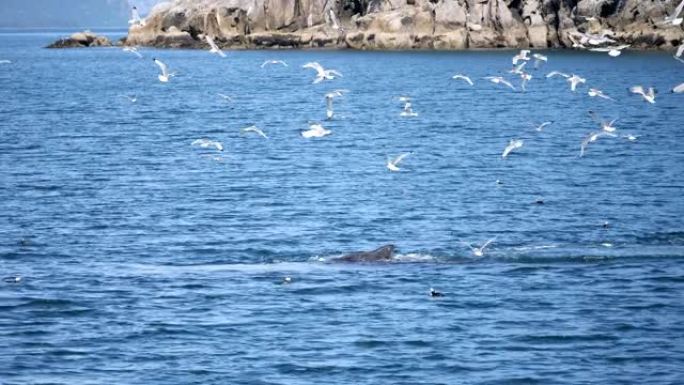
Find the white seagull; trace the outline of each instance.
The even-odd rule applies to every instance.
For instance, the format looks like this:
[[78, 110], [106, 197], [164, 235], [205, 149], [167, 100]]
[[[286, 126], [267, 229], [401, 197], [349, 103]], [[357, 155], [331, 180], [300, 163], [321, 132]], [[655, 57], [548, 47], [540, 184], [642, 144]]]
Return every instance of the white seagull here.
[[601, 90], [593, 88], [590, 88], [588, 92], [588, 95], [591, 97], [597, 97], [609, 100], [615, 100], [610, 97], [604, 94]]
[[548, 62], [548, 57], [544, 55], [536, 53], [534, 54], [533, 55], [534, 60], [535, 58], [534, 68], [538, 68], [539, 64], [542, 62]]
[[509, 71], [509, 73], [514, 74], [520, 74], [524, 73], [523, 70], [524, 68], [527, 64], [527, 62], [522, 62], [522, 63], [516, 66], [512, 66], [514, 67]]
[[333, 101], [335, 97], [340, 97], [344, 95], [344, 92], [348, 91], [346, 90], [335, 90], [326, 94], [325, 93], [326, 107], [326, 115], [327, 119], [332, 119], [332, 118], [334, 114], [333, 105]]
[[600, 119], [594, 111], [589, 111], [589, 114], [595, 122], [597, 122], [601, 127], [602, 131], [609, 133], [612, 133], [616, 131], [616, 126], [615, 128], [614, 123], [619, 119], [614, 119], [610, 122]]
[[400, 116], [409, 117], [413, 117], [418, 116], [418, 113], [414, 112], [412, 109], [412, 105], [410, 101], [406, 101], [404, 105], [403, 110], [400, 114]]
[[684, 11], [684, 0], [682, 0], [678, 6], [677, 6], [672, 14], [666, 17], [663, 21], [665, 23], [670, 23], [675, 26], [677, 26], [681, 25], [684, 20], [684, 18], [679, 17], [679, 16], [682, 12], [683, 9]]
[[644, 100], [652, 104], [655, 104], [655, 96], [656, 96], [654, 88], [649, 88], [647, 92], [646, 92], [642, 86], [634, 86], [629, 89], [631, 93], [638, 94], [642, 96]]
[[124, 47], [122, 51], [129, 52], [136, 55], [139, 58], [143, 58], [142, 54], [139, 53], [137, 47]]
[[227, 102], [232, 102], [233, 100], [233, 98], [228, 95], [221, 93], [217, 93], [217, 97], [218, 96], [224, 100], [229, 101]]
[[672, 89], [672, 93], [684, 93], [684, 83], [682, 83], [676, 86]]
[[631, 45], [619, 45], [621, 46], [608, 47], [594, 48], [590, 48], [589, 51], [596, 52], [608, 53], [609, 56], [613, 57], [617, 57], [621, 55], [623, 49], [627, 48]]
[[218, 47], [214, 40], [212, 36], [208, 35], [205, 35], [205, 38], [208, 43], [210, 47], [210, 53], [213, 53], [218, 55], [221, 57], [226, 57], [225, 53]]
[[127, 95], [122, 95], [122, 97], [124, 97], [128, 99], [131, 103], [136, 103], [137, 99], [137, 98], [134, 94], [133, 96]]
[[496, 238], [493, 238], [488, 240], [480, 247], [474, 247], [470, 244], [464, 242], [464, 244], [468, 246], [471, 249], [473, 256], [478, 257], [483, 257], [485, 252], [485, 248], [493, 242]]
[[323, 126], [317, 123], [314, 123], [309, 125], [309, 130], [302, 131], [301, 134], [304, 138], [320, 138], [328, 135], [332, 133], [332, 131], [324, 128]]
[[241, 129], [242, 134], [243, 133], [247, 133], [252, 132], [257, 134], [265, 139], [268, 139], [268, 136], [260, 129], [254, 125], [251, 125], [251, 126], [244, 128]]
[[145, 20], [141, 18], [137, 9], [137, 7], [133, 6], [131, 10], [131, 18], [128, 22], [131, 26], [135, 26], [144, 27], [146, 23], [145, 24]]
[[288, 67], [287, 63], [281, 60], [267, 60], [262, 63], [261, 68], [263, 68], [267, 65], [272, 64], [280, 64], [286, 67]]
[[175, 76], [175, 73], [170, 73], [168, 72], [168, 68], [166, 64], [155, 58], [153, 58], [153, 60], [157, 66], [161, 69], [162, 73], [158, 76], [159, 81], [165, 83], [169, 81], [171, 77]]
[[554, 122], [550, 121], [546, 121], [548, 122], [543, 122], [543, 123], [537, 126], [536, 124], [535, 126], [535, 130], [539, 132], [540, 132], [547, 126], [552, 124]]
[[322, 67], [318, 62], [309, 62], [302, 66], [302, 68], [309, 68], [314, 69], [317, 73], [316, 78], [312, 83], [318, 83], [324, 80], [332, 80], [337, 76], [342, 77], [342, 74], [335, 70], [327, 70]]
[[603, 131], [597, 132], [593, 132], [588, 135], [581, 143], [580, 152], [580, 157], [583, 157], [585, 153], [587, 146], [591, 143], [596, 141], [600, 138], [605, 136], [606, 137], [616, 137], [617, 135], [601, 130]]
[[412, 154], [411, 152], [407, 152], [401, 154], [393, 159], [391, 159], [388, 155], [386, 166], [389, 170], [393, 172], [397, 172], [401, 170], [398, 166], [398, 165], [403, 159]]
[[457, 80], [462, 80], [466, 82], [471, 86], [473, 86], [473, 83], [471, 79], [467, 76], [461, 74], [457, 74], [453, 76], [452, 75], [452, 79]]
[[512, 151], [518, 149], [522, 147], [524, 142], [521, 140], [511, 139], [508, 144], [505, 148], [502, 154], [502, 158], [506, 158]]
[[202, 148], [208, 148], [213, 147], [217, 149], [219, 151], [223, 151], [223, 146], [221, 142], [209, 140], [210, 139], [196, 139], [198, 140], [194, 140], [191, 144], [193, 146], [198, 146]]
[[521, 50], [519, 54], [513, 57], [512, 62], [513, 65], [517, 65], [519, 61], [523, 60], [524, 61], [528, 61], [531, 59], [527, 56], [529, 55], [531, 51], [529, 50]]
[[573, 92], [576, 91], [576, 88], [578, 84], [582, 83], [586, 83], [586, 79], [582, 78], [577, 75], [573, 74], [571, 77], [567, 78], [567, 80], [570, 84], [571, 85], [571, 89]]
[[515, 91], [515, 87], [509, 82], [507, 81], [503, 78], [502, 77], [489, 76], [484, 78], [484, 79], [489, 80], [493, 83], [498, 84], [502, 84], [509, 87], [510, 88]]
[[520, 74], [522, 81], [521, 85], [522, 91], [526, 91], [526, 84], [532, 79], [532, 75], [528, 73], [524, 73], [524, 72]]
[[570, 75], [557, 71], [552, 71], [546, 75], [546, 78], [552, 78], [556, 76], [560, 76], [566, 78], [570, 78]]

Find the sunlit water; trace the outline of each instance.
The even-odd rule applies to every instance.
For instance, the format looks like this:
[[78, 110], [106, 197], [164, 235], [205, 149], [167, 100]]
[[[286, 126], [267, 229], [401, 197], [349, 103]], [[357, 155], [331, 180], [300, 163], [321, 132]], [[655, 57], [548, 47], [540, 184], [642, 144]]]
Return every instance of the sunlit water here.
[[[59, 34], [0, 34], [0, 67], [0, 276], [23, 276], [21, 283], [0, 282], [0, 384], [212, 384], [531, 384], [625, 383], [673, 384], [684, 383], [684, 111], [684, 97], [668, 91], [684, 80], [684, 67], [665, 53], [626, 53], [615, 60], [604, 54], [549, 51], [549, 63], [536, 70], [525, 94], [483, 81], [483, 76], [508, 75], [512, 51], [451, 52], [237, 51], [223, 59], [203, 51], [141, 49], [144, 60], [118, 49], [42, 50]], [[338, 264], [330, 259], [346, 252], [371, 249], [387, 243], [398, 245], [398, 261], [386, 264]], [[580, 158], [580, 141], [599, 126], [586, 114], [590, 109], [616, 124], [619, 135], [636, 134], [637, 140], [601, 138]], [[313, 85], [314, 72], [300, 67], [310, 60], [342, 72], [345, 77]], [[543, 78], [551, 69], [580, 74], [589, 81], [573, 94], [564, 80]], [[335, 119], [326, 122], [324, 93], [339, 87], [351, 91], [335, 101]], [[660, 90], [654, 106], [627, 92], [627, 87], [640, 84]], [[315, 121], [334, 131], [329, 137], [306, 140], [299, 133]], [[162, 59], [178, 75], [163, 85], [151, 57]], [[199, 137], [223, 142], [224, 153], [190, 146]], [[465, 243], [479, 244], [496, 237], [483, 258], [474, 258]], [[410, 95], [417, 117], [402, 119], [400, 95]], [[500, 155], [510, 139], [524, 139], [524, 146], [503, 161]], [[394, 174], [384, 167], [388, 157], [411, 151]], [[271, 139], [241, 135], [240, 129], [255, 124]], [[600, 88], [616, 102], [587, 97], [588, 86]], [[458, 71], [473, 77], [475, 87], [449, 79]], [[267, 59], [284, 59], [290, 66], [259, 67]], [[429, 298], [430, 286], [446, 293], [445, 298]], [[539, 134], [533, 127], [543, 121], [554, 121]], [[229, 94], [235, 101], [225, 102], [217, 93]]]

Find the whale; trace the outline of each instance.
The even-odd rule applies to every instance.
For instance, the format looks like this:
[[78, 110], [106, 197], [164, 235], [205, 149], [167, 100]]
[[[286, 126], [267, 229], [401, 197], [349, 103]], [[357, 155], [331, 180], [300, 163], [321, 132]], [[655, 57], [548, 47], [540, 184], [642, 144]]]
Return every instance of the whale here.
[[395, 250], [395, 246], [391, 244], [388, 244], [371, 251], [361, 251], [350, 253], [334, 259], [334, 261], [339, 262], [387, 262], [391, 261]]

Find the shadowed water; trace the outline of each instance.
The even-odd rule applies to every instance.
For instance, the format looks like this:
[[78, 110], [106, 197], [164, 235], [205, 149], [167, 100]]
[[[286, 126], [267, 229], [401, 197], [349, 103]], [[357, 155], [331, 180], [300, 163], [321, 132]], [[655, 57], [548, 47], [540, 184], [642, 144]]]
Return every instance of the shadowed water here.
[[[170, 383], [293, 384], [521, 384], [636, 383], [675, 384], [684, 382], [684, 205], [683, 96], [668, 91], [684, 80], [684, 66], [664, 53], [626, 53], [618, 58], [578, 52], [548, 51], [549, 63], [536, 70], [524, 94], [481, 80], [487, 75], [506, 75], [519, 88], [519, 80], [507, 74], [513, 51], [447, 52], [231, 51], [224, 60], [205, 51], [141, 49], [144, 60], [118, 49], [46, 50], [41, 48], [59, 36], [51, 33], [11, 34], [0, 34], [0, 66], [0, 276], [23, 276], [21, 283], [0, 282], [0, 384], [166, 384]], [[399, 249], [398, 262], [380, 265], [331, 263], [332, 256], [376, 247], [393, 242]], [[599, 128], [586, 113], [591, 110], [616, 123], [619, 135], [634, 134], [638, 139], [600, 138], [579, 158], [581, 139]], [[300, 68], [311, 60], [343, 73], [345, 77], [313, 85], [314, 71]], [[551, 69], [578, 74], [588, 79], [574, 94], [564, 80], [543, 78]], [[335, 101], [335, 119], [326, 122], [324, 93], [340, 87], [351, 91]], [[639, 84], [660, 90], [654, 106], [627, 92], [628, 87]], [[334, 132], [329, 137], [306, 140], [299, 133], [315, 120]], [[163, 60], [177, 75], [167, 84], [159, 83], [153, 57]], [[464, 242], [479, 244], [496, 237], [483, 258], [474, 258]], [[399, 95], [410, 95], [417, 117], [402, 119]], [[387, 157], [411, 151], [396, 174], [385, 168]], [[196, 138], [219, 140], [224, 152], [190, 146]], [[503, 147], [512, 139], [524, 139], [524, 146], [502, 160]], [[240, 129], [255, 124], [271, 139], [241, 135]], [[588, 98], [588, 87], [598, 87], [617, 101]], [[472, 77], [475, 87], [449, 79], [459, 71]], [[259, 66], [267, 59], [284, 59], [290, 66]], [[430, 286], [447, 294], [434, 300], [427, 295]], [[540, 134], [533, 126], [553, 120]], [[222, 100], [216, 93], [231, 95], [233, 102]]]

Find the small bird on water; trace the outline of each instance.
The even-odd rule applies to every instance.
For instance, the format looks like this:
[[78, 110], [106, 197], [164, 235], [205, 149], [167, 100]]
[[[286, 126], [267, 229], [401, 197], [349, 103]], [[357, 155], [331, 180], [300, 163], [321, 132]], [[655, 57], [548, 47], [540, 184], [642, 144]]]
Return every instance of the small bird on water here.
[[444, 293], [437, 291], [433, 288], [430, 288], [430, 296], [433, 297], [444, 297], [445, 295]]

